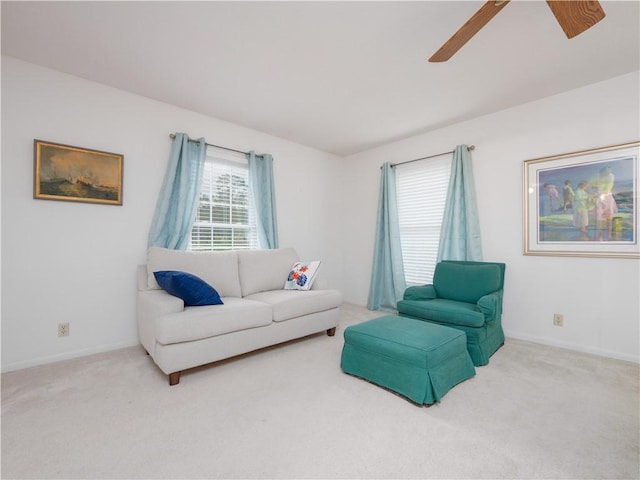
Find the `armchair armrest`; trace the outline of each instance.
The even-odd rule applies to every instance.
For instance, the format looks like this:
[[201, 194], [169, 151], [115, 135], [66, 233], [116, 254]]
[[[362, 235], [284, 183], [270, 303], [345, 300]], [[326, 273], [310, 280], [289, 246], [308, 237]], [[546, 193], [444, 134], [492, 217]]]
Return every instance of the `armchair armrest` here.
[[404, 300], [428, 300], [437, 298], [437, 294], [434, 286], [430, 284], [431, 285], [416, 286], [410, 287], [405, 290], [403, 297]]
[[477, 305], [478, 310], [483, 314], [486, 322], [492, 322], [501, 317], [502, 301], [502, 290], [493, 292], [482, 297], [478, 300]]

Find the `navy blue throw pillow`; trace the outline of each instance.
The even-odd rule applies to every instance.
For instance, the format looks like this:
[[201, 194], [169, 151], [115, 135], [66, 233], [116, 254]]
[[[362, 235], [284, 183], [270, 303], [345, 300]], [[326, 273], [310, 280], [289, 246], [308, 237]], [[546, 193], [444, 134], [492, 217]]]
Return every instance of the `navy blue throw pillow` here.
[[218, 293], [213, 287], [197, 276], [186, 272], [178, 271], [155, 271], [154, 275], [159, 285], [170, 294], [182, 299], [186, 306], [222, 305], [223, 303]]

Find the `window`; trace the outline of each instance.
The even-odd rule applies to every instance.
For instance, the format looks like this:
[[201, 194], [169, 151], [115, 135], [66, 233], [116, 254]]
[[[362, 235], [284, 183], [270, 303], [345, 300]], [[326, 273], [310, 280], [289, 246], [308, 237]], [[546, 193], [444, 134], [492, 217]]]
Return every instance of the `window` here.
[[451, 166], [450, 156], [425, 161], [395, 165], [401, 244], [406, 286], [431, 284], [436, 264], [440, 234], [446, 199]]
[[203, 251], [258, 248], [258, 244], [253, 206], [248, 185], [248, 166], [246, 158], [242, 155], [228, 152], [209, 146], [204, 170], [199, 204], [191, 234], [189, 250]]

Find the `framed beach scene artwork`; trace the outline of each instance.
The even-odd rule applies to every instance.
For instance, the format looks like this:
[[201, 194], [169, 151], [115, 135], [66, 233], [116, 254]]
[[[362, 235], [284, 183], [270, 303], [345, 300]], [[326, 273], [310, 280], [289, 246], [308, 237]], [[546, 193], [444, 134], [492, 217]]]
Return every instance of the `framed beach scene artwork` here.
[[629, 143], [528, 160], [523, 164], [523, 231], [525, 255], [590, 256], [632, 258], [640, 258], [638, 231], [639, 196], [638, 191], [638, 159], [640, 152], [640, 142]]
[[34, 140], [34, 198], [39, 199], [71, 201], [115, 205], [122, 205], [123, 159], [123, 155], [38, 140]]

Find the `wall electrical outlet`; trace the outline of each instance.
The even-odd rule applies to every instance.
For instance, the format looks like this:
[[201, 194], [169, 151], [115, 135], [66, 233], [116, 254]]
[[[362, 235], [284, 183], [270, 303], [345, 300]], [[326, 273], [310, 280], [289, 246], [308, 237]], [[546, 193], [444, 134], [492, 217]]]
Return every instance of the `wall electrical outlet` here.
[[69, 336], [70, 332], [70, 326], [69, 322], [65, 322], [63, 323], [59, 323], [58, 326], [58, 337], [60, 337]]
[[563, 314], [559, 314], [555, 313], [553, 316], [553, 325], [562, 327], [564, 323], [564, 318]]

